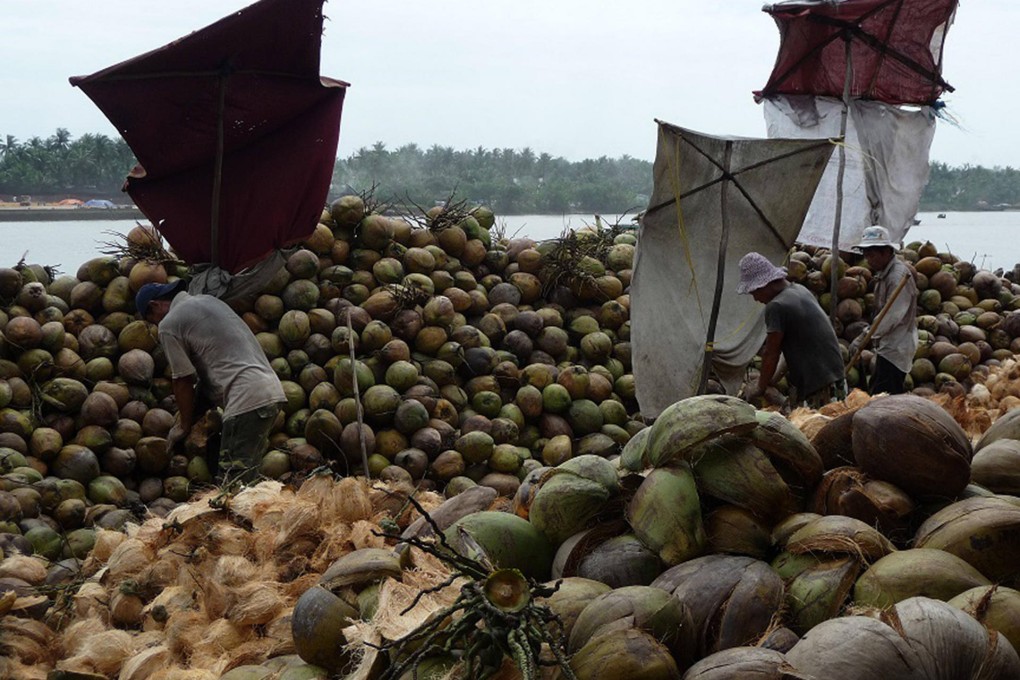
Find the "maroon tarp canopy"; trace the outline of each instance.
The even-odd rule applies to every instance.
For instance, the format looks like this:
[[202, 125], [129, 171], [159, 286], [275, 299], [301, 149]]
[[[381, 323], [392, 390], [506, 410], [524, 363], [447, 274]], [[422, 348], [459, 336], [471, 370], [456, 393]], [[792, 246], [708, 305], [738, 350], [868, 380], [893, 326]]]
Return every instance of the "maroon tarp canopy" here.
[[125, 184], [129, 195], [183, 259], [191, 263], [211, 262], [233, 273], [258, 261], [274, 249], [300, 241], [314, 230], [326, 199], [334, 166], [346, 83], [318, 76], [324, 0], [264, 0], [161, 48], [87, 76], [70, 78], [71, 84], [81, 88], [116, 127], [140, 162]]
[[931, 104], [944, 92], [954, 89], [941, 78], [943, 48], [946, 32], [958, 4], [955, 0], [804, 0], [767, 6], [762, 9], [774, 17], [782, 36], [776, 63], [766, 87], [754, 94], [759, 99], [777, 94], [802, 94], [842, 98], [846, 76], [846, 39], [850, 39], [853, 73], [849, 96], [895, 104]]

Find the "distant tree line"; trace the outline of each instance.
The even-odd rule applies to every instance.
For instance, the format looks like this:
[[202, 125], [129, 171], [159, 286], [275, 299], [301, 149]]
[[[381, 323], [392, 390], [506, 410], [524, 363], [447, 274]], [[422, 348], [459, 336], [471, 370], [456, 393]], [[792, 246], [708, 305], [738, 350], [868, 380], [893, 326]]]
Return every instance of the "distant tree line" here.
[[22, 143], [10, 135], [0, 136], [0, 194], [23, 195], [61, 195], [114, 197], [119, 193], [127, 173], [135, 163], [132, 152], [122, 138], [113, 139], [101, 134], [86, 134], [73, 141], [67, 129], [58, 128], [53, 135], [45, 139], [34, 137]]
[[965, 165], [960, 167], [951, 167], [941, 162], [932, 162], [929, 180], [921, 199], [920, 210], [927, 211], [992, 209], [1007, 207], [1020, 207], [1020, 170], [1011, 167], [1001, 168], [987, 168], [980, 166]]
[[428, 207], [451, 196], [490, 206], [497, 214], [559, 214], [571, 212], [613, 214], [638, 211], [647, 205], [652, 183], [652, 163], [624, 155], [616, 159], [605, 157], [574, 162], [526, 148], [519, 150], [509, 148], [461, 150], [435, 145], [425, 150], [414, 144], [407, 144], [391, 151], [380, 141], [369, 148], [360, 148], [349, 158], [336, 162], [331, 195], [361, 191], [374, 185], [383, 200]]
[[[425, 150], [413, 143], [391, 150], [381, 141], [336, 161], [330, 197], [374, 189], [377, 200], [428, 207], [452, 197], [488, 205], [499, 214], [558, 214], [572, 212], [613, 215], [645, 208], [652, 188], [652, 163], [628, 156], [570, 161], [526, 148], [518, 150], [506, 148], [460, 150], [434, 145]], [[86, 134], [73, 140], [67, 129], [59, 128], [49, 138], [34, 137], [22, 143], [11, 135], [0, 135], [0, 195], [98, 196], [117, 197], [127, 173], [136, 162], [126, 142], [99, 134]], [[956, 168], [935, 161], [919, 208], [924, 211], [970, 210], [1020, 206], [1020, 169], [964, 165]]]

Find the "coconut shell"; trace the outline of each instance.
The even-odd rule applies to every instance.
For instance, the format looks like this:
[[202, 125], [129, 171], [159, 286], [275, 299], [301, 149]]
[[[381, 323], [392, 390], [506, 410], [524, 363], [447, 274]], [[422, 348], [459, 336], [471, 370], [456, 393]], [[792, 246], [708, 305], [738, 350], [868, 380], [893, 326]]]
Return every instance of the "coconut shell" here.
[[[786, 602], [791, 629], [802, 635], [818, 624], [837, 616], [845, 606], [861, 569], [860, 562], [854, 557], [834, 557], [826, 559], [819, 559], [809, 555], [795, 557], [792, 563], [797, 565], [786, 580]], [[784, 552], [771, 565], [783, 576], [785, 570], [778, 564], [792, 554]]]
[[703, 395], [681, 400], [664, 409], [652, 426], [647, 445], [647, 460], [653, 466], [660, 466], [695, 449], [698, 445], [726, 434], [746, 434], [758, 426], [755, 409], [748, 403], [740, 399], [723, 395]]
[[849, 616], [824, 621], [810, 631], [786, 654], [786, 658], [795, 668], [813, 678], [848, 680], [873, 680], [877, 678], [894, 678], [898, 680], [932, 680], [923, 671], [919, 653], [893, 628], [878, 620], [862, 616]]
[[794, 554], [808, 554], [825, 553], [831, 555], [849, 555], [864, 563], [871, 563], [896, 550], [888, 539], [871, 526], [859, 520], [845, 516], [832, 515], [819, 518], [806, 524], [791, 535], [785, 543], [785, 549]]
[[657, 554], [646, 547], [632, 533], [607, 538], [602, 533], [602, 528], [608, 525], [600, 525], [597, 529], [584, 532], [571, 537], [561, 545], [554, 559], [552, 575], [555, 579], [564, 576], [577, 576], [600, 581], [614, 588], [636, 585], [648, 585], [660, 574], [663, 565]]
[[738, 647], [718, 652], [699, 661], [688, 669], [683, 680], [815, 680], [814, 676], [800, 673], [781, 652], [766, 648], [750, 647]]
[[652, 635], [675, 654], [680, 651], [679, 634], [683, 627], [690, 624], [689, 613], [683, 603], [664, 590], [647, 586], [629, 586], [615, 589], [594, 598], [580, 613], [571, 632], [568, 643], [568, 650], [573, 654], [593, 640], [610, 631], [619, 631], [622, 627], [642, 630]]
[[[1014, 409], [1007, 412], [994, 421], [991, 426], [983, 435], [974, 447], [975, 452], [981, 451], [985, 447], [1001, 439], [1020, 440], [1020, 409]], [[1020, 319], [1020, 313], [1018, 313], [1016, 318]]]
[[948, 413], [928, 400], [912, 395], [893, 395], [871, 401], [854, 414], [852, 429], [854, 460], [869, 476], [892, 483], [916, 498], [954, 497], [962, 491], [970, 479], [971, 444], [963, 430]]
[[666, 646], [657, 641], [653, 635], [634, 628], [626, 628], [593, 639], [570, 658], [570, 668], [578, 679], [613, 678], [641, 678], [645, 680], [678, 680], [681, 676], [677, 663]]
[[599, 483], [569, 472], [564, 471], [557, 474], [553, 474], [541, 485], [529, 507], [528, 516], [530, 522], [536, 528], [554, 545], [558, 545], [587, 526], [588, 522], [605, 507], [610, 495], [606, 487]]
[[982, 624], [1000, 633], [1009, 640], [1015, 649], [1020, 648], [1020, 591], [1000, 586], [982, 586], [965, 591], [950, 600], [948, 604], [958, 608], [969, 614]]
[[685, 658], [693, 659], [702, 658], [723, 649], [751, 644], [767, 631], [771, 622], [783, 603], [784, 585], [779, 575], [765, 563], [748, 557], [720, 555], [707, 555], [681, 564], [664, 571], [651, 585], [664, 589], [686, 605], [689, 611], [692, 625], [687, 630], [681, 630]]
[[875, 562], [857, 581], [854, 587], [854, 600], [856, 604], [884, 608], [906, 599], [917, 596], [931, 597], [945, 601], [971, 588], [992, 584], [989, 580], [965, 561], [948, 552], [926, 548], [915, 548], [889, 554]]
[[764, 560], [772, 548], [770, 528], [761, 520], [745, 509], [735, 505], [725, 504], [714, 509], [705, 516], [704, 525], [708, 543], [708, 552], [750, 556]]
[[817, 450], [805, 434], [789, 420], [778, 413], [759, 410], [756, 414], [758, 425], [748, 435], [750, 441], [767, 454], [776, 468], [791, 487], [799, 491], [813, 488], [820, 481], [824, 468], [824, 464]]
[[1008, 587], [1020, 587], [1020, 571], [1017, 567], [1020, 562], [1020, 505], [1004, 498], [990, 497], [973, 497], [954, 503], [934, 514], [920, 526], [914, 539], [917, 548], [934, 548], [960, 558], [985, 576]]
[[792, 493], [765, 453], [756, 446], [740, 438], [721, 437], [699, 447], [694, 457], [693, 468], [700, 494], [745, 508], [755, 516], [761, 518], [781, 517], [799, 511]]
[[538, 602], [547, 606], [558, 616], [562, 634], [565, 639], [569, 638], [570, 633], [577, 618], [586, 606], [595, 598], [611, 590], [610, 586], [599, 581], [575, 576], [563, 577], [554, 593], [547, 598], [539, 598]]
[[852, 440], [852, 426], [855, 410], [843, 413], [826, 422], [814, 435], [810, 440], [813, 446], [820, 457], [826, 470], [854, 464]]
[[1002, 438], [994, 441], [978, 450], [971, 463], [971, 481], [996, 493], [1020, 496], [1020, 440]]
[[641, 542], [659, 554], [660, 558], [668, 565], [674, 565], [700, 555], [705, 548], [707, 540], [702, 520], [700, 501], [693, 472], [687, 465], [657, 468], [649, 472], [627, 506], [626, 519]]

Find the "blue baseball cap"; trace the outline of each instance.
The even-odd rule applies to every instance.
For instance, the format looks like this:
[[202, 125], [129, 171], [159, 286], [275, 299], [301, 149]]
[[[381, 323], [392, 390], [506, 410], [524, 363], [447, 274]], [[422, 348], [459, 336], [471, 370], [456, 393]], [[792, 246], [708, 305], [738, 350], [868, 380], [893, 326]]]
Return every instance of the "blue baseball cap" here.
[[153, 283], [149, 283], [142, 286], [136, 295], [135, 302], [138, 313], [144, 318], [146, 315], [149, 305], [153, 300], [171, 296], [183, 287], [185, 282], [182, 278], [166, 284]]

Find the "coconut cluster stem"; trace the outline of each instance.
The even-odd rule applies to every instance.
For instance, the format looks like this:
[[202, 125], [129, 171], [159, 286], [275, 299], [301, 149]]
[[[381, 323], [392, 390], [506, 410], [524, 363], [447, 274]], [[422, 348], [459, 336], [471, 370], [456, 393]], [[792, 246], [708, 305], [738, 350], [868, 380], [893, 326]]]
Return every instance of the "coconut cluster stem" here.
[[[508, 610], [491, 601], [487, 586], [491, 577], [504, 571], [494, 568], [483, 553], [478, 560], [458, 554], [449, 544], [439, 526], [417, 500], [410, 494], [407, 499], [422, 516], [435, 533], [436, 541], [430, 541], [383, 532], [372, 532], [378, 536], [399, 540], [437, 558], [452, 568], [450, 577], [434, 587], [420, 591], [402, 615], [413, 609], [425, 594], [435, 593], [461, 580], [466, 580], [454, 604], [433, 614], [427, 621], [405, 636], [374, 647], [391, 653], [396, 660], [382, 676], [382, 680], [394, 680], [410, 670], [416, 673], [420, 662], [434, 654], [448, 654], [458, 657], [465, 665], [466, 677], [484, 679], [496, 673], [505, 658], [511, 658], [526, 680], [539, 680], [541, 665], [558, 665], [565, 680], [576, 680], [567, 657], [559, 617], [548, 607], [537, 602], [537, 598], [548, 597], [558, 590], [559, 582], [548, 587], [520, 574], [520, 579], [527, 587], [526, 602], [519, 607]], [[543, 661], [539, 655], [543, 645], [547, 645], [556, 661]], [[561, 634], [555, 636], [548, 626], [557, 623]]]

